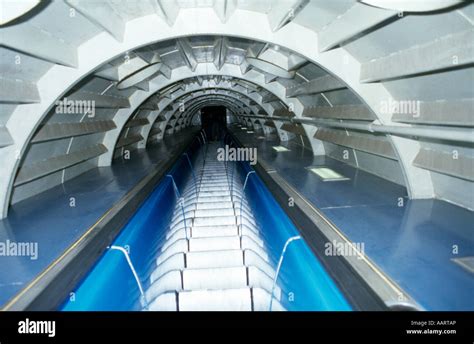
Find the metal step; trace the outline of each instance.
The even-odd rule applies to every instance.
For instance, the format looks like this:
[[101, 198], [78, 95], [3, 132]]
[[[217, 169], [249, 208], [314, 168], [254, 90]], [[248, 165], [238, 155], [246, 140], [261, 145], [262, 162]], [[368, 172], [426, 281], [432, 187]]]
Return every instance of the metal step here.
[[149, 300], [148, 309], [150, 311], [178, 311], [178, 293], [176, 292], [169, 292], [160, 295], [154, 299], [153, 300]]
[[226, 196], [207, 196], [199, 195], [198, 200], [197, 198], [197, 203], [202, 203], [211, 202], [215, 203], [216, 202], [230, 202], [232, 201], [230, 195]]
[[184, 311], [252, 311], [251, 288], [242, 288], [240, 289], [214, 290], [203, 290], [182, 292], [178, 293], [179, 310]]
[[239, 249], [241, 248], [240, 241], [240, 236], [219, 236], [221, 237], [197, 238], [193, 238], [189, 240], [189, 251], [205, 251], [216, 250]]
[[205, 197], [230, 197], [230, 192], [228, 191], [201, 191], [200, 190], [198, 198]]
[[[149, 310], [154, 311], [249, 311], [268, 311], [270, 303], [270, 294], [259, 288], [242, 288], [238, 289], [216, 290], [199, 290], [193, 291], [171, 292], [160, 295], [149, 304]], [[283, 311], [284, 309], [278, 300], [273, 299], [272, 311]]]
[[210, 182], [204, 181], [200, 183], [198, 188], [202, 188], [201, 189], [208, 187], [215, 187], [213, 186], [222, 187], [230, 187], [233, 185], [228, 182], [229, 181], [214, 182]]
[[241, 237], [236, 235], [234, 236], [202, 237], [203, 238], [178, 239], [170, 244], [164, 244], [160, 251], [161, 251], [157, 259], [157, 266], [176, 253], [181, 253], [201, 251], [209, 251], [220, 250], [235, 249], [252, 250], [265, 260], [268, 261], [268, 255], [263, 247], [246, 235]]
[[186, 255], [187, 268], [202, 268], [209, 267], [207, 268], [227, 267], [244, 266], [244, 252], [241, 250], [218, 250], [214, 251], [189, 252]]
[[195, 217], [193, 223], [193, 227], [202, 226], [207, 226], [228, 225], [236, 225], [236, 216], [232, 215], [230, 216], [213, 216], [199, 217]]
[[[256, 311], [269, 311], [269, 307], [271, 296], [270, 298], [270, 293], [260, 288], [252, 288], [253, 302], [253, 310]], [[285, 311], [285, 309], [277, 299], [273, 298], [272, 311]]]
[[248, 281], [247, 268], [243, 266], [238, 267], [223, 267], [211, 268], [189, 269], [185, 269], [183, 272], [183, 290], [208, 290], [227, 289], [242, 288], [247, 286]]
[[172, 270], [162, 275], [154, 281], [146, 291], [145, 294], [146, 300], [149, 302], [162, 294], [166, 293], [170, 291], [177, 291], [182, 290], [182, 276], [180, 270]]
[[226, 216], [233, 216], [235, 217], [234, 209], [232, 208], [223, 208], [217, 207], [219, 208], [209, 209], [201, 209], [197, 210], [193, 213], [196, 218], [209, 217], [213, 217], [213, 216], [217, 217]]
[[199, 188], [199, 192], [210, 192], [221, 191], [230, 192], [230, 186], [228, 185], [210, 185], [208, 186], [202, 186]]
[[167, 232], [170, 234], [166, 236], [166, 240], [161, 247], [162, 252], [170, 246], [176, 241], [181, 239], [202, 238], [210, 237], [229, 236], [237, 236], [239, 233], [237, 227], [234, 225], [226, 225], [224, 226], [208, 226], [181, 228], [172, 232]]
[[166, 273], [173, 270], [183, 270], [186, 266], [186, 257], [185, 253], [176, 253], [164, 261], [159, 264], [153, 271], [150, 276], [150, 284], [152, 284], [158, 279]]
[[222, 226], [206, 226], [192, 227], [191, 232], [192, 238], [214, 237], [225, 236], [238, 236], [238, 230], [237, 226], [233, 225], [224, 225]]
[[200, 210], [201, 209], [211, 209], [220, 208], [233, 209], [233, 203], [230, 201], [226, 202], [201, 202], [196, 204], [196, 209]]

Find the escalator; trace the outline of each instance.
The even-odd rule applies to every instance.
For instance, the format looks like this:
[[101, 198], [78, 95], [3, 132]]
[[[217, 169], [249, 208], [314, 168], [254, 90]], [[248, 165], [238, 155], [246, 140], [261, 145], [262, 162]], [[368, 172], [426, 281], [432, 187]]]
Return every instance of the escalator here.
[[[181, 201], [176, 205], [171, 224], [166, 234], [166, 239], [160, 249], [156, 261], [156, 266], [150, 277], [150, 286], [146, 292], [149, 310], [220, 310], [233, 311], [268, 310], [270, 298], [274, 294], [273, 310], [283, 310], [279, 302], [281, 298], [281, 289], [272, 285], [276, 272], [269, 263], [269, 256], [266, 246], [245, 195], [240, 191], [244, 188], [239, 179], [233, 176], [225, 162], [217, 160], [216, 155], [202, 153], [196, 161], [196, 165], [201, 167], [196, 173], [196, 180], [190, 179], [185, 186]], [[207, 152], [217, 152], [218, 143], [210, 143]]]
[[206, 134], [201, 130], [187, 150], [161, 180], [116, 237], [89, 268], [82, 266], [75, 269], [75, 276], [82, 275], [80, 282], [61, 289], [66, 299], [56, 308], [67, 311], [82, 310], [223, 311], [338, 310], [350, 310], [354, 307], [324, 265], [300, 236], [299, 230], [286, 214], [248, 162], [244, 161], [220, 161], [217, 149], [234, 142], [218, 141], [207, 142]]

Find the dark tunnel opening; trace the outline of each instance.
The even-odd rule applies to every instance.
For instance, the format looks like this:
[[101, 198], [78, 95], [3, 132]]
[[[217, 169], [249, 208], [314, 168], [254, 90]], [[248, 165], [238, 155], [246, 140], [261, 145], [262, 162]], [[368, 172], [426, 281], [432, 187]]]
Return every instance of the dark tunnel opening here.
[[226, 107], [222, 106], [206, 106], [201, 111], [201, 124], [202, 128], [205, 132], [210, 141], [220, 141], [223, 137], [227, 126], [226, 113]]

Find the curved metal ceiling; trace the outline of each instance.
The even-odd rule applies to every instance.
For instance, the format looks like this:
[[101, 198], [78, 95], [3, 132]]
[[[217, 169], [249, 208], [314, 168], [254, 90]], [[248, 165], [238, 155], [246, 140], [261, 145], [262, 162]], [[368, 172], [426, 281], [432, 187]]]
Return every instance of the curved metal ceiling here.
[[[398, 12], [404, 8], [383, 9], [355, 1], [202, 1], [155, 1], [90, 3], [82, 0], [53, 1], [22, 22], [0, 28], [1, 76], [0, 156], [5, 163], [0, 173], [0, 205], [3, 217], [7, 215], [9, 205], [67, 180], [94, 166], [111, 164], [116, 147], [146, 148], [157, 119], [165, 116], [158, 129], [164, 134], [167, 123], [183, 98], [188, 109], [194, 109], [193, 104], [226, 104], [238, 116], [254, 116], [264, 125], [264, 115], [273, 120], [281, 139], [286, 139], [281, 128], [289, 117], [302, 124], [314, 154], [327, 154], [342, 160], [341, 151], [349, 150], [356, 159], [347, 162], [406, 186], [411, 198], [443, 198], [466, 207], [472, 207], [472, 174], [467, 167], [473, 162], [472, 149], [473, 71], [474, 5], [445, 2], [433, 13], [423, 13], [430, 9], [418, 7], [415, 14]], [[94, 117], [89, 113], [64, 114], [56, 111], [57, 101], [94, 101]], [[56, 169], [46, 168], [51, 161], [60, 161]], [[216, 90], [218, 97], [206, 93], [209, 88]], [[450, 158], [455, 150], [457, 159]]]

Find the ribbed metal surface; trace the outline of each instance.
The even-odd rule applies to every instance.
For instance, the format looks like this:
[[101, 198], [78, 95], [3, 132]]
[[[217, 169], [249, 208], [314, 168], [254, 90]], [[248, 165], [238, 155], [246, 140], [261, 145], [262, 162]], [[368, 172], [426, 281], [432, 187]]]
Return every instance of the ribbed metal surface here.
[[[177, 205], [164, 241], [156, 258], [156, 266], [150, 276], [150, 286], [146, 292], [149, 310], [236, 310], [240, 311], [261, 310], [268, 310], [275, 271], [270, 263], [264, 242], [260, 236], [258, 226], [247, 203], [246, 197], [242, 192], [243, 185], [237, 177], [228, 170], [225, 163], [206, 153], [201, 153], [194, 166], [203, 166], [197, 170], [197, 186], [192, 177], [186, 185], [182, 196], [185, 203]], [[280, 304], [281, 290], [277, 285], [274, 295], [274, 309], [282, 309]], [[210, 144], [207, 151], [216, 151], [218, 144]]]
[[390, 142], [384, 137], [378, 137], [359, 134], [353, 134], [347, 135], [346, 132], [340, 130], [324, 129], [318, 129], [314, 137], [324, 141], [330, 142], [339, 145], [352, 148], [370, 153], [392, 159], [397, 159]]
[[474, 158], [460, 154], [455, 151], [451, 152], [441, 152], [430, 149], [421, 149], [417, 155], [413, 163], [415, 165], [428, 170], [453, 176], [471, 181], [474, 181]]
[[18, 174], [15, 182], [15, 186], [23, 184], [54, 172], [93, 158], [107, 152], [106, 146], [100, 144], [82, 150], [63, 155], [53, 157], [30, 165], [26, 165], [21, 168]]

